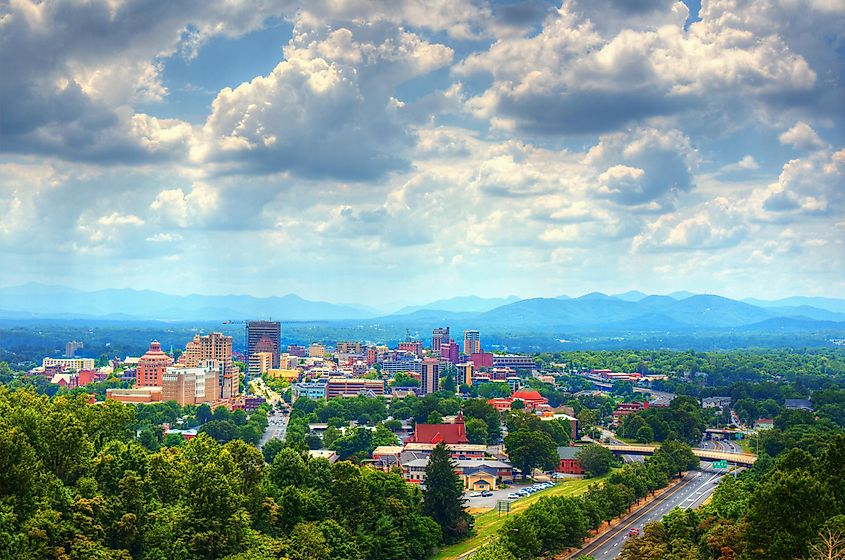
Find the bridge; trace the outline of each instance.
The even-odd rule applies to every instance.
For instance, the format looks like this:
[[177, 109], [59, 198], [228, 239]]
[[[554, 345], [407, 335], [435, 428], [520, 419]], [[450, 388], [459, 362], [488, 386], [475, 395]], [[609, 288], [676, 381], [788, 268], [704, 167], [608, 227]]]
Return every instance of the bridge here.
[[[718, 451], [693, 448], [692, 451], [700, 459], [707, 461], [713, 461], [724, 460], [731, 464], [741, 465], [746, 467], [753, 465], [757, 458], [755, 455], [741, 453], [727, 453]], [[652, 455], [659, 446], [647, 445], [622, 445], [600, 444], [611, 450], [614, 454], [621, 455]]]

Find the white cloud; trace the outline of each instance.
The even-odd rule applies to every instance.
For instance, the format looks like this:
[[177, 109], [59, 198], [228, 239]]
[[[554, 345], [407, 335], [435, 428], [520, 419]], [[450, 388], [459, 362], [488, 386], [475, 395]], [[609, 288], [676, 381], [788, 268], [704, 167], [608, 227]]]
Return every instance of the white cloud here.
[[824, 148], [826, 145], [817, 134], [814, 129], [804, 122], [799, 121], [791, 128], [783, 133], [778, 137], [781, 144], [790, 145], [795, 149], [804, 150], [811, 150]]
[[218, 201], [219, 197], [217, 191], [205, 183], [197, 182], [192, 185], [191, 191], [186, 194], [181, 188], [161, 190], [149, 207], [160, 219], [165, 224], [184, 228], [191, 227], [202, 227], [207, 225], [207, 219], [218, 211]]
[[470, 56], [458, 66], [459, 76], [485, 72], [493, 75], [493, 84], [482, 94], [469, 99], [466, 105], [476, 116], [490, 120], [494, 126], [507, 130], [518, 129], [533, 133], [556, 134], [608, 131], [657, 116], [669, 116], [693, 111], [706, 113], [718, 106], [718, 119], [744, 119], [755, 114], [742, 108], [813, 90], [818, 76], [802, 57], [794, 52], [776, 34], [756, 36], [729, 20], [706, 20], [684, 29], [685, 9], [674, 2], [651, 2], [641, 10], [629, 28], [628, 3], [616, 3], [617, 9], [594, 14], [592, 3], [579, 4], [565, 3], [556, 16], [547, 19], [541, 32], [535, 37], [504, 39], [493, 44], [488, 51]]
[[404, 156], [415, 140], [412, 132], [403, 121], [402, 107], [393, 96], [396, 86], [414, 77], [424, 75], [448, 63], [453, 55], [451, 48], [425, 41], [413, 33], [380, 25], [357, 25], [333, 30], [308, 28], [300, 19], [289, 45], [284, 48], [285, 59], [267, 76], [261, 76], [234, 89], [225, 88], [216, 98], [204, 129], [209, 147], [206, 157], [241, 170], [271, 172], [287, 170], [306, 177], [333, 177], [357, 180], [379, 177], [386, 171], [406, 167]]

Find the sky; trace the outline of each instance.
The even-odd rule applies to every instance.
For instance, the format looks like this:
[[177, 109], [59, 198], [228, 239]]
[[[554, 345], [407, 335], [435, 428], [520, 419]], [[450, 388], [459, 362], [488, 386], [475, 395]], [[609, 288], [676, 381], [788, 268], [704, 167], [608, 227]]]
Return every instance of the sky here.
[[140, 0], [43, 1], [11, 0], [0, 7], [0, 286], [39, 281], [85, 289], [126, 287], [175, 293], [283, 295], [384, 306], [412, 304], [460, 295], [536, 297], [638, 289], [652, 294], [684, 290], [738, 297], [845, 296], [845, 3], [840, 0], [701, 0], [576, 0], [563, 2], [463, 0], [156, 1]]

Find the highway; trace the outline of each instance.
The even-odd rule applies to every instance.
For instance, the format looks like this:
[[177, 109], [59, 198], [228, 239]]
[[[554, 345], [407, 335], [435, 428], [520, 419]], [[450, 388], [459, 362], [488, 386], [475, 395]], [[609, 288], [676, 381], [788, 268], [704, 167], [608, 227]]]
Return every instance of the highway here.
[[664, 515], [676, 507], [684, 509], [689, 509], [697, 507], [713, 493], [719, 480], [725, 475], [724, 471], [715, 471], [707, 469], [702, 471], [693, 471], [687, 474], [678, 485], [671, 488], [659, 496], [652, 502], [640, 509], [604, 534], [598, 539], [578, 552], [573, 558], [592, 556], [599, 560], [616, 558], [620, 553], [630, 529], [637, 528], [642, 533], [645, 524], [661, 519]]

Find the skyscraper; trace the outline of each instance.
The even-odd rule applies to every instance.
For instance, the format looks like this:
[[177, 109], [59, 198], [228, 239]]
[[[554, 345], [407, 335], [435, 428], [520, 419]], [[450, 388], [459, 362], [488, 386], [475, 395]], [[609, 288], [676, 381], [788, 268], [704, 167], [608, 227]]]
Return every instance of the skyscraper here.
[[440, 352], [441, 346], [443, 343], [447, 343], [449, 340], [449, 327], [442, 327], [433, 329], [432, 336], [432, 352]]
[[438, 360], [430, 358], [423, 359], [421, 366], [421, 394], [424, 395], [430, 394], [435, 392], [439, 389], [440, 367]]
[[273, 355], [272, 363], [274, 368], [279, 368], [280, 353], [281, 327], [280, 322], [264, 321], [248, 321], [246, 326], [247, 352], [246, 351], [247, 364], [249, 361], [249, 355], [256, 350], [256, 346], [262, 341], [262, 345], [261, 351], [270, 351]]
[[464, 354], [471, 356], [472, 354], [481, 352], [480, 339], [480, 335], [478, 330], [464, 330]]
[[191, 368], [212, 362], [216, 363], [214, 369], [219, 372], [218, 386], [219, 388], [217, 398], [227, 398], [239, 394], [239, 388], [240, 384], [239, 373], [234, 366], [232, 351], [232, 337], [215, 332], [203, 336], [196, 334], [192, 340], [187, 343], [184, 353], [179, 357], [179, 364]]

